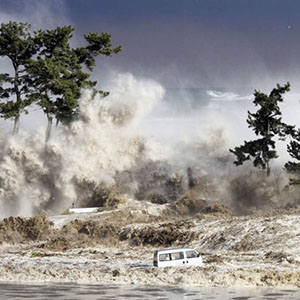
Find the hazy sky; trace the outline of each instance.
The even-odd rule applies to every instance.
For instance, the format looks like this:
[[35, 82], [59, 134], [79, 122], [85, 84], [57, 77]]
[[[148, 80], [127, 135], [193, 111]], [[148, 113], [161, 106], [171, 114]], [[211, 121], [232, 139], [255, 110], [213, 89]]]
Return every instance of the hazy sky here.
[[124, 50], [113, 58], [99, 60], [97, 72], [103, 78], [108, 70], [112, 69], [155, 78], [167, 87], [171, 87], [244, 86], [259, 87], [263, 83], [289, 80], [297, 84], [300, 71], [300, 1], [295, 0], [106, 0], [0, 0], [0, 22], [11, 20], [28, 21], [36, 28], [42, 27], [46, 28], [71, 23], [76, 29], [75, 41], [80, 44], [82, 33], [94, 31], [111, 33], [115, 45], [123, 44]]

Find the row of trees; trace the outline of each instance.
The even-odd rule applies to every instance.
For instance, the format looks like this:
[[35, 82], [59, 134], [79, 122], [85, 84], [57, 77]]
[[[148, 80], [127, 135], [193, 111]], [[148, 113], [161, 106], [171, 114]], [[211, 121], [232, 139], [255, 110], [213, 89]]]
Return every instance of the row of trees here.
[[[294, 174], [300, 177], [300, 129], [296, 129], [295, 126], [288, 125], [282, 121], [282, 114], [279, 105], [283, 100], [282, 95], [290, 90], [290, 84], [288, 83], [283, 86], [277, 85], [277, 87], [273, 89], [269, 95], [256, 91], [254, 93], [254, 99], [253, 103], [258, 106], [258, 110], [254, 113], [248, 112], [248, 120], [247, 118], [248, 127], [252, 129], [258, 137], [256, 140], [244, 141], [244, 144], [229, 150], [236, 156], [236, 160], [234, 163], [237, 165], [241, 165], [248, 160], [252, 160], [255, 167], [258, 167], [266, 170], [267, 176], [270, 176], [270, 161], [278, 157], [276, 149], [276, 140], [285, 140], [288, 136], [291, 140], [287, 146], [287, 150], [291, 157], [297, 161], [295, 162], [288, 161], [285, 165], [285, 169], [289, 172]], [[297, 178], [292, 180], [292, 183], [300, 183], [300, 180]]]
[[[96, 81], [91, 81], [89, 77], [95, 66], [95, 58], [99, 55], [110, 56], [121, 51], [121, 46], [113, 48], [110, 34], [106, 33], [91, 33], [84, 35], [86, 45], [82, 47], [72, 48], [70, 42], [74, 30], [72, 26], [57, 27], [56, 29], [31, 31], [31, 24], [25, 23], [10, 22], [0, 26], [0, 56], [5, 58], [10, 62], [12, 72], [0, 74], [0, 116], [6, 119], [14, 119], [14, 133], [18, 132], [21, 113], [28, 113], [28, 107], [33, 104], [41, 108], [47, 117], [48, 123], [46, 140], [49, 139], [54, 117], [59, 122], [69, 122], [75, 118], [78, 112], [78, 101], [82, 87], [95, 89]], [[106, 92], [94, 90], [105, 96]]]

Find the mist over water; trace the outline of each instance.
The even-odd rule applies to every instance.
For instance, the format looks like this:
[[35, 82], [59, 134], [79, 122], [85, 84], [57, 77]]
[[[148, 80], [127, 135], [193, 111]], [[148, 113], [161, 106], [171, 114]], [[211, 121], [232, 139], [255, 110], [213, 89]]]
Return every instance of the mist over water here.
[[[242, 178], [249, 192], [258, 189], [247, 201], [252, 205], [264, 198], [276, 200], [287, 182], [287, 176], [266, 196], [260, 185], [261, 174], [257, 175], [250, 164], [237, 168], [233, 165], [234, 158], [227, 149], [240, 144], [252, 135], [246, 124], [247, 110], [251, 109], [253, 96], [247, 89], [243, 91], [228, 91], [220, 89], [166, 89], [159, 83], [147, 78], [138, 78], [130, 74], [115, 74], [103, 89], [111, 92], [107, 98], [95, 97], [91, 91], [83, 91], [80, 101], [80, 118], [67, 127], [60, 125], [53, 129], [50, 141], [45, 144], [45, 124], [34, 132], [22, 130], [16, 135], [2, 134], [0, 141], [0, 216], [19, 215], [30, 216], [44, 212], [61, 213], [75, 202], [76, 206], [100, 205], [103, 194], [116, 193], [119, 197], [153, 201], [170, 202], [187, 195], [202, 199], [216, 201], [231, 205], [233, 200], [245, 196], [240, 190], [240, 183], [235, 181]], [[285, 111], [291, 111], [298, 102], [293, 100], [290, 106], [285, 107]], [[267, 188], [274, 185], [274, 181], [267, 183]], [[245, 181], [252, 177], [253, 181]]]

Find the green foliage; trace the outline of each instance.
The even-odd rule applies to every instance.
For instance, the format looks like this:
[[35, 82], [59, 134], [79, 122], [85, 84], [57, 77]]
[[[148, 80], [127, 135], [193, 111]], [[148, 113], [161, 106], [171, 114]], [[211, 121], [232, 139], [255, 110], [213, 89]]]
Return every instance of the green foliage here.
[[[71, 26], [64, 26], [58, 27], [54, 30], [40, 31], [35, 32], [35, 39], [40, 48], [36, 58], [29, 61], [29, 66], [28, 71], [30, 75], [35, 92], [31, 94], [31, 99], [37, 103], [43, 110], [46, 114], [48, 119], [48, 133], [46, 139], [49, 138], [52, 121], [53, 117], [59, 122], [67, 123], [74, 119], [77, 115], [79, 106], [78, 101], [82, 88], [94, 88], [97, 82], [89, 80], [90, 74], [95, 65], [95, 57], [100, 54], [110, 56], [114, 53], [118, 53], [122, 47], [112, 48], [111, 35], [104, 33], [100, 35], [97, 33], [91, 33], [85, 36], [88, 46], [73, 49], [70, 45], [70, 41], [74, 28]], [[101, 96], [106, 96], [108, 93], [100, 91]]]
[[40, 30], [30, 33], [30, 25], [26, 23], [9, 22], [8, 24], [1, 24], [0, 31], [0, 55], [9, 59], [12, 65], [13, 74], [4, 73], [0, 75], [0, 116], [6, 119], [14, 118], [16, 128], [22, 112], [28, 113], [26, 108], [33, 103], [37, 104], [45, 113], [48, 120], [47, 139], [49, 138], [53, 118], [56, 118], [57, 122], [71, 122], [78, 113], [78, 100], [81, 93], [81, 89], [86, 87], [94, 89], [94, 93], [100, 93], [104, 98], [109, 92], [96, 91], [95, 86], [97, 82], [88, 79], [96, 64], [94, 59], [99, 55], [111, 56], [122, 50], [121, 46], [112, 49], [111, 35], [107, 33], [90, 33], [85, 35], [86, 47], [71, 48], [70, 43], [74, 30], [73, 26], [65, 26], [50, 30]]
[[31, 104], [31, 100], [27, 97], [30, 92], [31, 87], [30, 84], [30, 79], [26, 70], [26, 64], [27, 60], [34, 56], [38, 49], [38, 45], [34, 43], [34, 40], [29, 31], [30, 29], [30, 24], [25, 23], [10, 22], [6, 24], [1, 24], [0, 29], [0, 56], [8, 58], [11, 63], [13, 71], [13, 74], [4, 73], [0, 75], [0, 116], [6, 119], [14, 118], [15, 122], [15, 131], [17, 130], [19, 117], [22, 112], [27, 112], [25, 108]]
[[58, 27], [54, 30], [40, 31], [35, 32], [36, 36], [36, 42], [40, 45], [40, 50], [36, 58], [29, 61], [29, 66], [28, 71], [31, 77], [31, 83], [35, 90], [31, 95], [31, 99], [37, 103], [43, 110], [46, 114], [49, 120], [55, 117], [62, 118], [64, 107], [67, 107], [70, 113], [76, 108], [77, 100], [80, 95], [80, 89], [83, 81], [90, 75], [86, 74], [80, 74], [80, 66], [76, 66], [76, 58], [74, 58], [73, 52], [69, 44], [70, 39], [74, 30], [71, 26]]
[[292, 135], [292, 139], [288, 145], [287, 150], [291, 157], [297, 161], [298, 162], [292, 162], [290, 161], [285, 164], [285, 168], [288, 172], [293, 174], [297, 176], [297, 178], [294, 178], [290, 179], [290, 184], [300, 184], [300, 129], [293, 131]]
[[278, 157], [275, 147], [275, 137], [278, 137], [283, 140], [287, 134], [290, 134], [294, 131], [293, 126], [290, 126], [282, 122], [281, 113], [279, 106], [279, 103], [283, 101], [282, 94], [290, 90], [290, 84], [288, 83], [283, 86], [277, 85], [277, 87], [273, 89], [269, 95], [256, 91], [254, 94], [255, 98], [253, 103], [260, 108], [254, 113], [248, 112], [248, 120], [247, 118], [248, 127], [253, 129], [256, 135], [261, 137], [251, 141], [244, 141], [244, 144], [229, 151], [236, 155], [237, 160], [235, 161], [235, 165], [242, 165], [245, 161], [253, 159], [253, 166], [268, 170], [266, 174], [270, 175], [270, 170], [269, 161]]
[[267, 164], [270, 160], [278, 157], [275, 150], [275, 142], [269, 138], [263, 138], [247, 142], [245, 140], [243, 145], [234, 148], [234, 150], [229, 150], [236, 155], [237, 159], [234, 163], [238, 166], [243, 164], [244, 162], [253, 158], [253, 165], [256, 167], [260, 167], [263, 169], [267, 169]]
[[111, 48], [112, 46], [111, 35], [107, 33], [101, 33], [101, 35], [98, 33], [91, 33], [83, 35], [88, 43], [88, 46], [75, 49], [76, 54], [79, 59], [79, 63], [81, 64], [83, 63], [91, 72], [95, 65], [95, 57], [101, 54], [107, 56], [112, 56], [112, 54], [120, 52], [122, 49], [121, 45], [115, 48]]

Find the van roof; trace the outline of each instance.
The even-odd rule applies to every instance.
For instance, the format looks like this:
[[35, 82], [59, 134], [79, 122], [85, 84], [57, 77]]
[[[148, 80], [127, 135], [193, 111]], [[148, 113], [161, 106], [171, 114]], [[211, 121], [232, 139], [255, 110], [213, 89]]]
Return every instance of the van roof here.
[[171, 252], [186, 251], [192, 250], [197, 251], [193, 248], [172, 248], [168, 249], [165, 249], [157, 250], [154, 252], [160, 253]]

